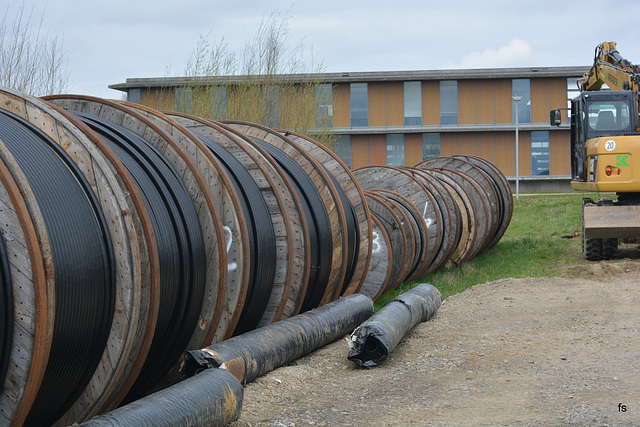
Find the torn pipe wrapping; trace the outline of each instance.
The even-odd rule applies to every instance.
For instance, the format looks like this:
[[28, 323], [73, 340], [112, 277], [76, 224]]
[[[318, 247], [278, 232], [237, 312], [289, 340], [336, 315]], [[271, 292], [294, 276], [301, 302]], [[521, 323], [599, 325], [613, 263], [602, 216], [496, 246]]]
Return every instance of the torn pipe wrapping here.
[[270, 371], [348, 334], [373, 314], [373, 301], [363, 294], [354, 294], [339, 299], [317, 308], [248, 332], [200, 350], [186, 351], [182, 373], [183, 377], [188, 377], [203, 369], [212, 368], [223, 368], [231, 372], [241, 383], [245, 384]]
[[239, 418], [242, 406], [243, 392], [243, 387], [233, 375], [224, 370], [211, 369], [176, 384], [170, 387], [135, 401], [108, 413], [96, 417], [79, 425], [83, 427], [114, 426], [160, 427], [189, 426], [223, 426]]
[[441, 293], [431, 284], [423, 283], [395, 298], [377, 313], [357, 328], [353, 333], [349, 342], [349, 348], [348, 359], [364, 367], [376, 366], [379, 362], [385, 359], [401, 340], [415, 325], [432, 317], [442, 303]]

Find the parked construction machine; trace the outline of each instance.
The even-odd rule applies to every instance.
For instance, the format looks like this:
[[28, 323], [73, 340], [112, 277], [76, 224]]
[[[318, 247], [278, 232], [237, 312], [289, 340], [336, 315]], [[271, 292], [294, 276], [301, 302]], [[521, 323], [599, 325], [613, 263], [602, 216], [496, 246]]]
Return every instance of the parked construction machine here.
[[[579, 192], [616, 193], [616, 197], [583, 198], [582, 209], [582, 229], [583, 251], [587, 260], [611, 259], [617, 252], [619, 240], [640, 238], [640, 126], [639, 107], [640, 67], [623, 58], [617, 50], [615, 42], [603, 42], [596, 47], [593, 66], [577, 83], [581, 93], [571, 101], [570, 115], [571, 133], [571, 187]], [[562, 122], [561, 111], [569, 108], [560, 108], [550, 112], [551, 125], [560, 126]]]

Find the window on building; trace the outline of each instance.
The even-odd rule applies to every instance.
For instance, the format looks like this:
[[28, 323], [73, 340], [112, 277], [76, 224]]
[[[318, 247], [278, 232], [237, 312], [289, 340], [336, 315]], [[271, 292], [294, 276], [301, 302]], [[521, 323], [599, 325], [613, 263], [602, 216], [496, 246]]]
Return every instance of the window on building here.
[[223, 86], [213, 86], [209, 88], [210, 106], [210, 115], [213, 120], [228, 120], [228, 105], [227, 88]]
[[175, 91], [175, 105], [177, 111], [189, 114], [192, 112], [193, 100], [193, 93], [191, 88], [186, 88], [178, 87]]
[[315, 109], [316, 113], [315, 124], [316, 127], [333, 127], [333, 88], [331, 84], [318, 84], [315, 88]]
[[531, 123], [531, 104], [530, 79], [512, 79], [512, 96], [517, 96], [521, 97], [521, 101], [512, 101], [512, 113], [513, 123], [515, 123], [516, 113], [516, 103], [519, 105], [517, 106], [518, 112], [518, 123]]
[[532, 175], [550, 175], [550, 158], [549, 135], [549, 131], [531, 131], [531, 170]]
[[353, 127], [364, 126], [368, 126], [368, 90], [367, 83], [351, 83], [350, 88], [350, 103], [351, 125]]
[[424, 160], [435, 157], [439, 157], [441, 154], [441, 148], [440, 133], [423, 133], [422, 136], [422, 160]]
[[422, 100], [421, 81], [412, 81], [410, 82], [404, 82], [404, 125], [422, 125]]
[[350, 169], [352, 168], [351, 149], [351, 140], [350, 135], [338, 135], [335, 140], [333, 146], [333, 151]]
[[405, 149], [404, 134], [388, 134], [386, 138], [386, 164], [389, 166], [405, 166]]
[[440, 88], [440, 125], [453, 125], [458, 124], [458, 94], [457, 81], [453, 80], [440, 81], [439, 90]]
[[141, 89], [139, 88], [132, 88], [127, 91], [127, 101], [133, 103], [137, 104], [141, 104]]
[[280, 94], [279, 87], [275, 85], [269, 85], [264, 87], [263, 88], [263, 116], [265, 119], [264, 125], [268, 127], [275, 128], [280, 127]]

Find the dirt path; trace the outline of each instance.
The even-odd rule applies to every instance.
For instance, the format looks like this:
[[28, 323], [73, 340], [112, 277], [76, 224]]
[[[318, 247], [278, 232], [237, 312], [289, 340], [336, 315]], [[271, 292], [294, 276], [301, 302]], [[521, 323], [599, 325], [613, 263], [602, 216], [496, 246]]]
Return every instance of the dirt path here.
[[640, 261], [624, 261], [615, 264], [595, 263], [590, 266], [592, 279], [506, 279], [476, 286], [447, 300], [430, 321], [420, 324], [410, 332], [385, 362], [376, 368], [362, 369], [345, 359], [349, 348], [342, 339], [246, 385], [241, 418], [231, 426], [293, 426], [510, 425], [640, 425]]

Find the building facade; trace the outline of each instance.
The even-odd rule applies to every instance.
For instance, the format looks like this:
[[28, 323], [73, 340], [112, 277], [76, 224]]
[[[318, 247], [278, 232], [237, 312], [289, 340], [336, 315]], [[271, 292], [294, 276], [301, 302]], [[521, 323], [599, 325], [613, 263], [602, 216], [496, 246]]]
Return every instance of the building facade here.
[[[492, 161], [512, 182], [518, 175], [521, 191], [570, 189], [570, 134], [566, 110], [563, 117], [567, 125], [559, 127], [549, 125], [549, 110], [568, 107], [568, 100], [578, 94], [576, 81], [589, 67], [557, 67], [389, 72], [328, 73], [319, 75], [297, 75], [288, 77], [302, 84], [316, 78], [316, 115], [335, 135], [334, 152], [352, 169], [370, 165], [413, 166], [427, 158], [442, 155], [465, 154], [477, 155]], [[179, 103], [184, 103], [183, 85], [180, 78], [127, 79], [126, 83], [111, 85], [111, 88], [127, 92], [129, 101], [160, 109], [175, 109]], [[218, 78], [217, 83], [223, 92], [226, 83], [232, 84], [232, 78], [226, 80]], [[272, 101], [281, 102], [272, 87], [269, 92]], [[227, 94], [222, 92], [216, 99], [226, 102]], [[278, 117], [270, 125], [278, 128]]]

